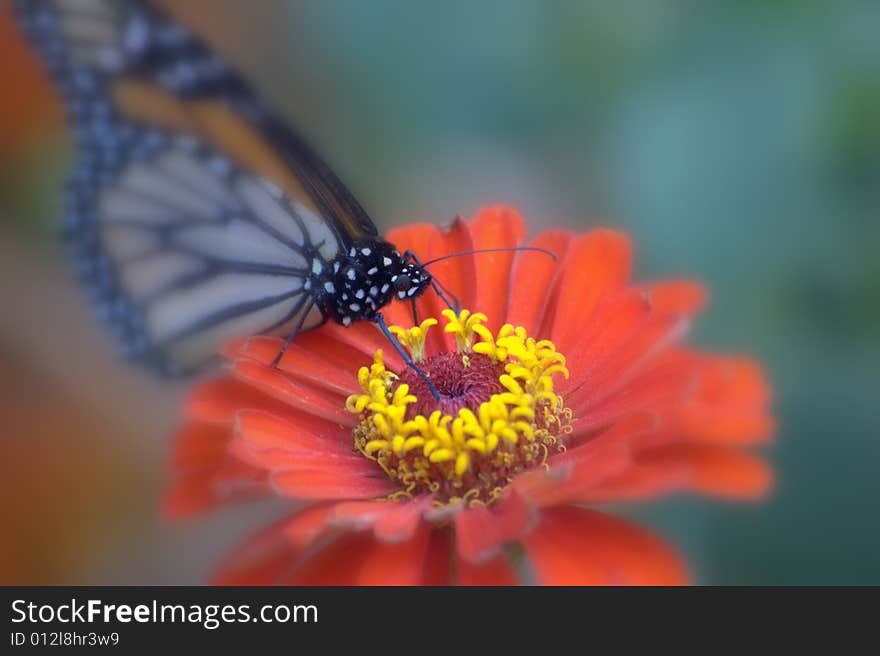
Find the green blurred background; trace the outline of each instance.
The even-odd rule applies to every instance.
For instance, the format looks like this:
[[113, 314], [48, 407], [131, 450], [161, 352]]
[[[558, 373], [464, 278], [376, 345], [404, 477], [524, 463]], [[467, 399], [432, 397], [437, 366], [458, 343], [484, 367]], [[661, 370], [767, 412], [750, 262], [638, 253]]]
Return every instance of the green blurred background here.
[[[776, 393], [780, 432], [769, 453], [779, 479], [771, 499], [755, 506], [685, 498], [618, 510], [653, 526], [684, 551], [702, 584], [880, 584], [880, 31], [880, 2], [787, 0], [598, 2], [414, 2], [341, 0], [234, 2], [165, 2], [234, 61], [328, 158], [383, 229], [417, 219], [443, 223], [496, 201], [520, 207], [533, 233], [550, 226], [612, 225], [632, 233], [642, 277], [688, 275], [707, 282], [714, 301], [694, 332], [694, 342], [708, 348], [753, 354], [767, 365]], [[222, 551], [279, 509], [278, 503], [233, 510], [186, 525], [165, 525], [157, 514], [168, 436], [176, 421], [181, 388], [162, 386], [116, 362], [112, 345], [90, 314], [55, 240], [58, 190], [70, 154], [54, 108], [41, 112], [31, 109], [0, 120], [0, 257], [0, 390], [6, 415], [3, 509], [16, 514], [6, 529], [5, 579], [20, 582], [198, 583]], [[0, 81], [16, 100], [47, 97], [28, 88], [34, 73], [25, 60], [3, 53]]]

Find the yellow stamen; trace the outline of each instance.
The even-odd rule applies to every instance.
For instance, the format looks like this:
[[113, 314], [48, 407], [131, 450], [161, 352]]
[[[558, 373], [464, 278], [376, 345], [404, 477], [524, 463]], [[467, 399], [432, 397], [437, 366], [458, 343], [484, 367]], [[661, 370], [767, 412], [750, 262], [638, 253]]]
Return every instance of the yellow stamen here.
[[[497, 381], [504, 390], [494, 394], [474, 408], [462, 407], [453, 416], [436, 409], [427, 416], [411, 411], [419, 400], [404, 382], [397, 383], [397, 376], [386, 368], [381, 350], [377, 351], [372, 366], [359, 369], [358, 380], [363, 392], [347, 398], [346, 408], [363, 419], [355, 431], [355, 447], [365, 456], [376, 461], [390, 477], [400, 482], [408, 494], [420, 489], [436, 493], [447, 490], [445, 501], [464, 498], [474, 503], [489, 503], [497, 498], [506, 482], [519, 471], [544, 464], [550, 445], [562, 450], [565, 445], [557, 442], [570, 432], [571, 413], [554, 390], [553, 377], [558, 374], [568, 377], [564, 356], [557, 352], [552, 342], [530, 338], [524, 328], [504, 325], [495, 336], [483, 323], [488, 319], [484, 314], [462, 310], [457, 316], [452, 310], [444, 310], [445, 332], [453, 334], [464, 366], [470, 367], [475, 356], [504, 369]], [[425, 340], [429, 328], [439, 323], [430, 317], [413, 328], [390, 327], [416, 362], [425, 362]]]
[[436, 318], [427, 318], [421, 322], [418, 326], [407, 329], [397, 326], [390, 326], [390, 330], [396, 337], [401, 344], [409, 350], [411, 357], [414, 362], [420, 362], [424, 360], [424, 353], [425, 341], [429, 328], [439, 323]]
[[448, 322], [444, 329], [445, 332], [454, 334], [456, 340], [458, 352], [470, 352], [475, 329], [475, 327], [487, 320], [486, 314], [478, 313], [473, 313], [463, 309], [457, 316], [453, 310], [445, 309], [441, 314], [446, 318]]

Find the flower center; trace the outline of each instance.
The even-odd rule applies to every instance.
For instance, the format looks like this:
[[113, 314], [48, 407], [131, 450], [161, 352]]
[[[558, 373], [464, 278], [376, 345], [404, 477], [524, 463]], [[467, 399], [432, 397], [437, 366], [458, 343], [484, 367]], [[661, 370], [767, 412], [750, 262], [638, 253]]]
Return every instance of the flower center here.
[[440, 396], [439, 401], [434, 398], [424, 380], [412, 368], [408, 368], [399, 374], [399, 384], [408, 384], [410, 393], [419, 400], [407, 407], [407, 418], [412, 419], [419, 414], [428, 416], [435, 410], [439, 409], [446, 415], [455, 415], [464, 407], [476, 412], [482, 402], [489, 401], [492, 396], [503, 392], [504, 388], [499, 379], [504, 372], [504, 365], [483, 354], [475, 353], [464, 356], [459, 353], [444, 352], [423, 360], [417, 365], [434, 384]]
[[364, 393], [350, 396], [345, 407], [362, 418], [354, 433], [354, 447], [366, 457], [377, 462], [391, 479], [401, 483], [400, 495], [432, 494], [438, 506], [461, 501], [488, 504], [497, 499], [506, 484], [520, 472], [547, 464], [548, 455], [565, 449], [565, 439], [570, 430], [571, 411], [565, 407], [561, 396], [554, 392], [553, 377], [557, 374], [568, 376], [564, 357], [549, 340], [537, 341], [527, 335], [525, 329], [506, 325], [495, 335], [484, 325], [485, 315], [445, 310], [445, 331], [454, 335], [458, 349], [425, 357], [425, 336], [438, 320], [431, 318], [409, 329], [394, 326], [390, 328], [421, 370], [432, 382], [441, 398], [436, 400], [419, 374], [409, 367], [398, 374], [386, 369], [381, 349], [376, 352], [372, 367], [362, 367], [357, 377]]

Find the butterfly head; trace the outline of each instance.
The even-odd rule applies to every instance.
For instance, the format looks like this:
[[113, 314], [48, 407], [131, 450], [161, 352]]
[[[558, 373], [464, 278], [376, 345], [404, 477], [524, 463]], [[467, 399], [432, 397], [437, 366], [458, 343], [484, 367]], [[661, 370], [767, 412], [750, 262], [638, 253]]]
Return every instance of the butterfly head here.
[[392, 275], [390, 279], [398, 299], [405, 300], [415, 298], [424, 293], [431, 283], [431, 276], [423, 266], [417, 263], [401, 260], [397, 272]]
[[373, 241], [354, 245], [346, 255], [334, 264], [332, 276], [326, 280], [322, 279], [314, 281], [315, 288], [322, 289], [321, 305], [327, 315], [346, 326], [363, 319], [370, 320], [386, 305], [396, 298], [402, 300], [415, 299], [431, 285], [431, 276], [420, 264], [410, 261], [386, 242]]

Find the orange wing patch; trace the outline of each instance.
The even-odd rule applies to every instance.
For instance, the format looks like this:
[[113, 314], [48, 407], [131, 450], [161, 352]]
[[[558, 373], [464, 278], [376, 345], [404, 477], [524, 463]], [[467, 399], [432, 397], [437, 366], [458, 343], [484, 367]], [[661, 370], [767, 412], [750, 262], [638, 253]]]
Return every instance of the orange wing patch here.
[[227, 156], [244, 169], [277, 185], [290, 197], [301, 203], [318, 215], [322, 213], [300, 180], [259, 134], [243, 119], [231, 109], [217, 102], [203, 100], [187, 101], [178, 99], [163, 89], [148, 83], [122, 79], [114, 84], [112, 94], [115, 104], [122, 114], [133, 121], [200, 138], [219, 152]]

